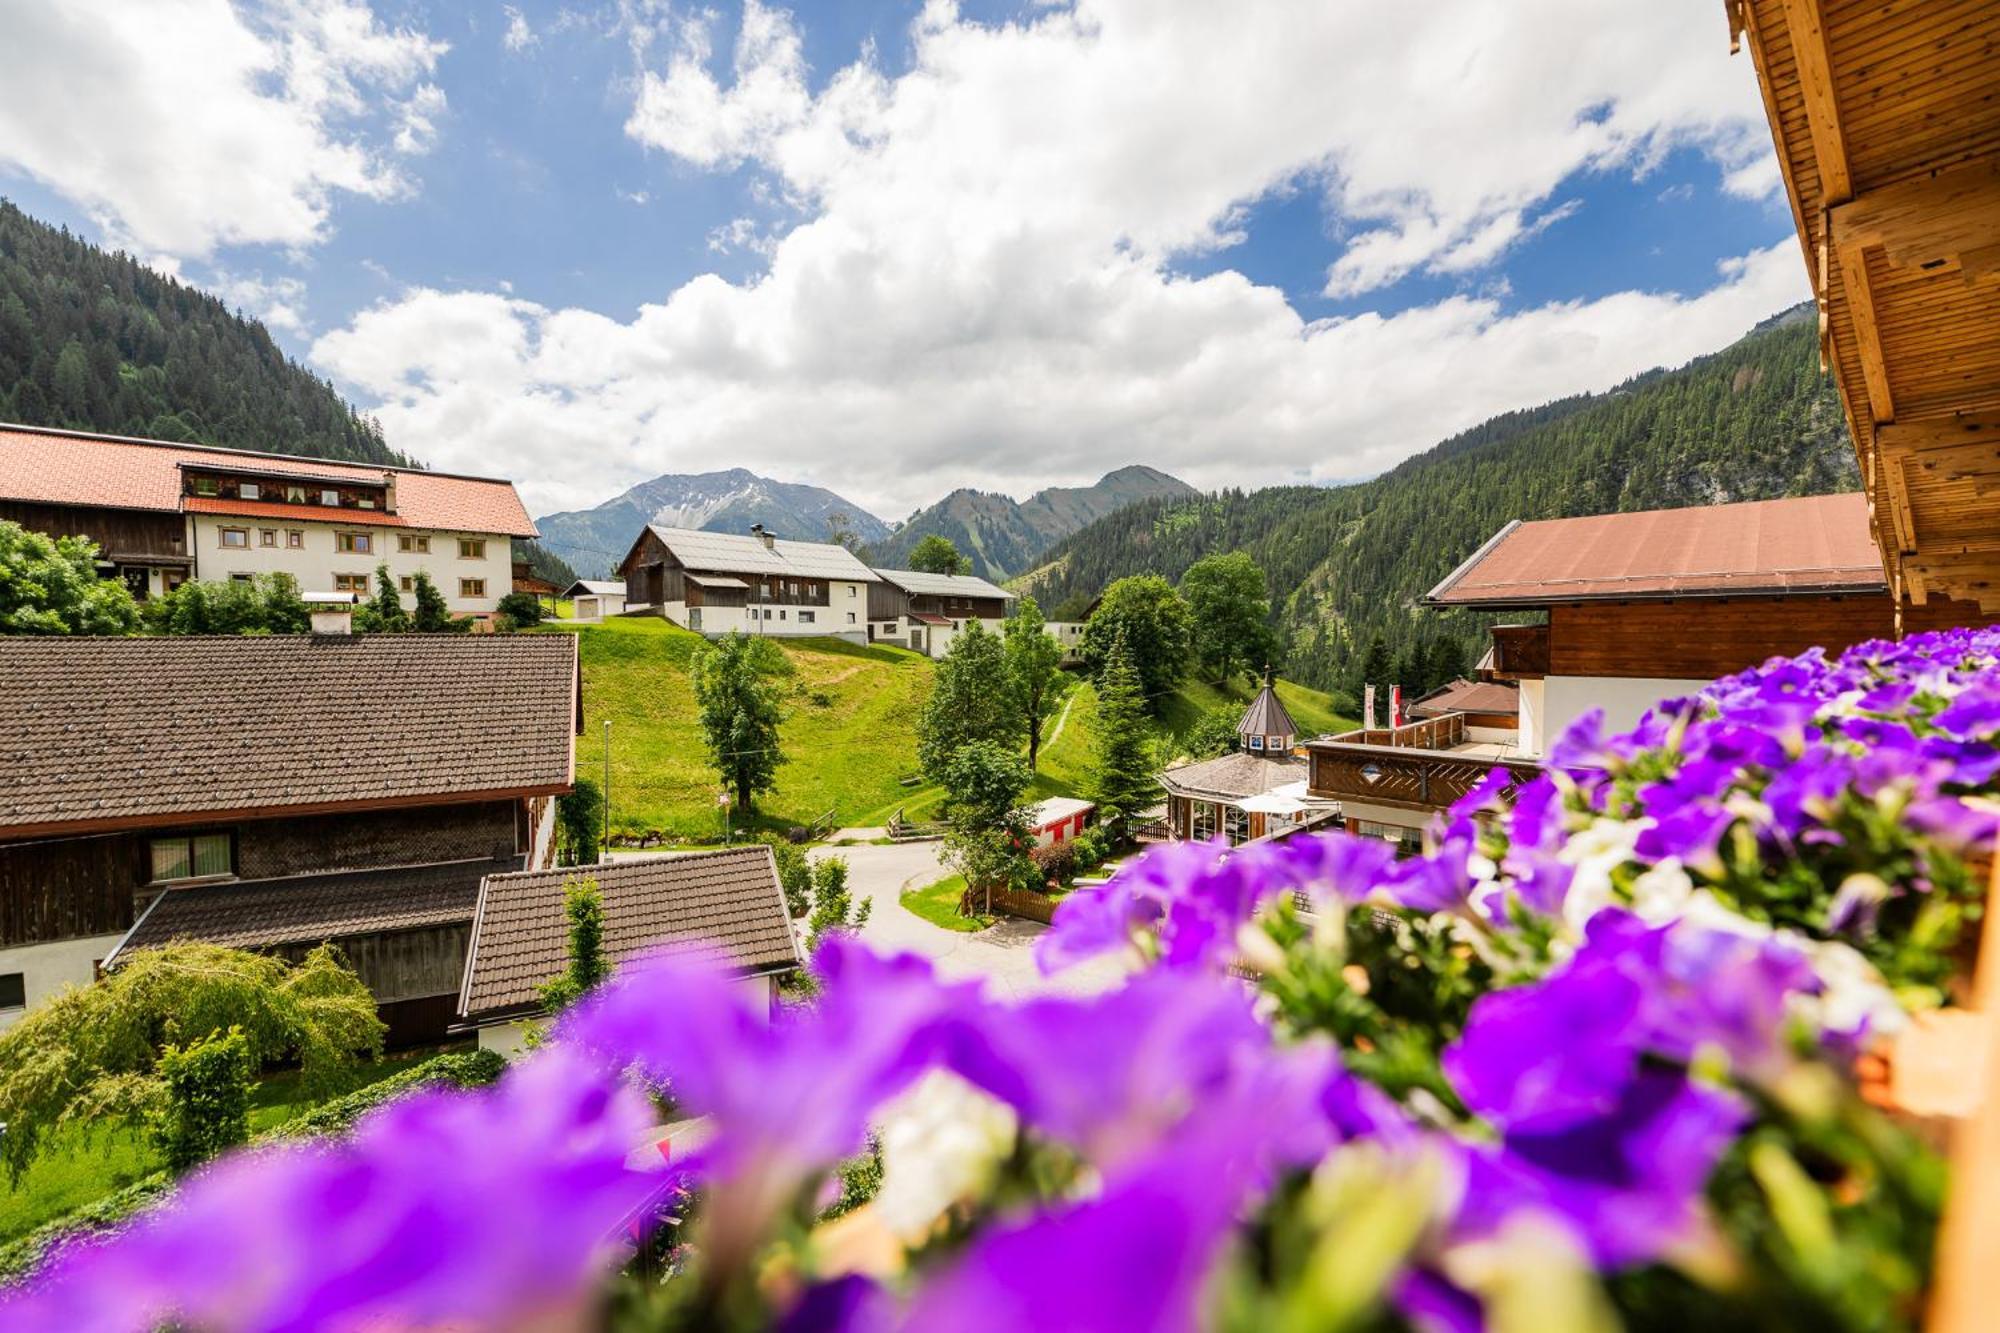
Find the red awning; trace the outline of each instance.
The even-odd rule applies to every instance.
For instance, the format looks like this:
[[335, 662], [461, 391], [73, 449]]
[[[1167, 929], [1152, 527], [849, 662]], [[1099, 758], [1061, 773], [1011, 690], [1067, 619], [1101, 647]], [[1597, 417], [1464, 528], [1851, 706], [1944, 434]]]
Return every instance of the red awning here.
[[950, 627], [953, 622], [947, 617], [929, 613], [912, 613], [909, 618], [928, 625], [942, 627]]

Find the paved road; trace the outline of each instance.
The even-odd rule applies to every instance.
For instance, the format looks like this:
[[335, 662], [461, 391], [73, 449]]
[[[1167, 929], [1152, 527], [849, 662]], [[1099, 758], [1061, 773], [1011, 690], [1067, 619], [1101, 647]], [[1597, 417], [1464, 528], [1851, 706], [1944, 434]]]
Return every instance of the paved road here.
[[931, 883], [948, 873], [940, 863], [938, 842], [919, 842], [885, 846], [867, 845], [828, 848], [813, 855], [840, 855], [848, 859], [851, 888], [857, 900], [865, 898], [874, 904], [861, 937], [880, 951], [917, 953], [932, 960], [941, 975], [952, 979], [983, 978], [990, 994], [1014, 998], [1054, 990], [1088, 993], [1116, 984], [1125, 970], [1115, 962], [1101, 959], [1046, 978], [1037, 969], [1032, 954], [1033, 941], [1047, 928], [1033, 922], [1003, 916], [994, 926], [978, 932], [951, 932], [920, 919], [898, 903], [903, 889]]

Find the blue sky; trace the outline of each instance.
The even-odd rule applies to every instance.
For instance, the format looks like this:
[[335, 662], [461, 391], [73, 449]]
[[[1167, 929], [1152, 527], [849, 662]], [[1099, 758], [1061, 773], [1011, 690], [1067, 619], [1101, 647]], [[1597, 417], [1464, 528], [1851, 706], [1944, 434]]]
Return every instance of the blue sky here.
[[1076, 4], [492, 5], [349, 0], [81, 0], [19, 25], [27, 76], [0, 87], [0, 190], [33, 213], [172, 267], [266, 319], [287, 349], [381, 416], [395, 445], [442, 465], [515, 475], [536, 511], [593, 503], [650, 474], [738, 466], [831, 486], [891, 519], [961, 483], [1022, 493], [1143, 461], [1215, 486], [1366, 476], [1485, 416], [1709, 351], [1806, 290], [1747, 61], [1729, 59], [1724, 28], [1642, 3], [1530, 0], [1511, 6], [1441, 3], [1385, 24], [1374, 5], [1081, 0]]

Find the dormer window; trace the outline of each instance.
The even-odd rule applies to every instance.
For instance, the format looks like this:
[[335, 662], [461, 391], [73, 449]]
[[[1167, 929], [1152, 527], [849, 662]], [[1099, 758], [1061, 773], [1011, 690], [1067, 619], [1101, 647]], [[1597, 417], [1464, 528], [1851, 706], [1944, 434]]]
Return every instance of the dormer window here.
[[239, 484], [239, 496], [242, 500], [253, 501], [261, 498], [260, 486], [256, 483], [246, 481]]
[[194, 495], [202, 497], [215, 497], [220, 495], [220, 481], [215, 477], [198, 476], [191, 479], [192, 491]]
[[320, 503], [324, 506], [338, 507], [341, 502], [341, 496], [339, 491], [334, 489], [323, 489], [320, 493]]
[[307, 489], [302, 485], [287, 485], [284, 489], [285, 502], [302, 504], [307, 502]]

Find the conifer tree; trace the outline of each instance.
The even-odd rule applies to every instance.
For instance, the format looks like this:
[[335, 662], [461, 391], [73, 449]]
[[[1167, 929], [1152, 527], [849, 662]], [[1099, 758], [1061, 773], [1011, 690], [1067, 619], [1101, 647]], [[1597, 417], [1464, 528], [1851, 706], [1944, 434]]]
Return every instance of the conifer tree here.
[[1156, 802], [1160, 791], [1154, 768], [1149, 717], [1138, 674], [1122, 635], [1111, 640], [1097, 686], [1097, 706], [1094, 727], [1094, 797], [1098, 803], [1100, 822], [1118, 843], [1128, 839], [1133, 817]]
[[410, 619], [402, 606], [396, 582], [389, 572], [387, 564], [379, 564], [375, 572], [376, 591], [368, 606], [369, 628], [379, 632], [402, 632], [411, 629]]
[[446, 601], [427, 572], [420, 571], [414, 576], [413, 589], [415, 604], [413, 627], [418, 632], [434, 633], [452, 629], [452, 618]]

